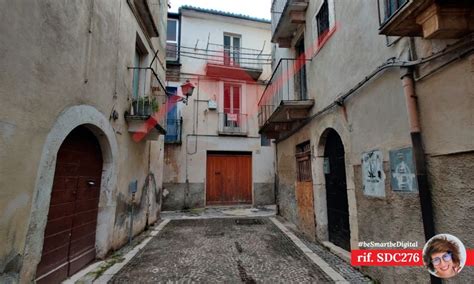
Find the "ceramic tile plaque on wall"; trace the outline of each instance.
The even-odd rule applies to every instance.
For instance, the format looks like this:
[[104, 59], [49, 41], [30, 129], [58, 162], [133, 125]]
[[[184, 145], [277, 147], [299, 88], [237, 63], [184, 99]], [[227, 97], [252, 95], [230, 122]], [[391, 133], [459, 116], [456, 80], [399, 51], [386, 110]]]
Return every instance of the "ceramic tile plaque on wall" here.
[[417, 181], [416, 179], [414, 162], [413, 161], [413, 151], [411, 147], [401, 149], [393, 150], [389, 152], [390, 158], [391, 182], [391, 187], [393, 191], [404, 192], [414, 192], [418, 191]]
[[378, 197], [385, 197], [385, 174], [383, 170], [383, 161], [382, 152], [379, 150], [374, 150], [362, 154], [362, 169], [363, 189], [364, 195]]

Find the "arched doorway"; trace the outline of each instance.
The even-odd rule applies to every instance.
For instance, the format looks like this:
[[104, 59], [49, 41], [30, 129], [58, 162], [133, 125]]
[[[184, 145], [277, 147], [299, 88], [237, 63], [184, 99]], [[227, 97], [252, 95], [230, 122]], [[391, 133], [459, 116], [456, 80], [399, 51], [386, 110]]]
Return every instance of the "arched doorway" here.
[[84, 126], [79, 126], [70, 133], [61, 145], [58, 152], [46, 226], [44, 236], [43, 248], [40, 262], [37, 267], [36, 278], [37, 283], [57, 283], [78, 271], [97, 257], [95, 247], [98, 209], [103, 165], [102, 152], [98, 141], [93, 133]]
[[328, 229], [329, 241], [338, 246], [350, 252], [350, 237], [349, 214], [347, 192], [345, 166], [344, 147], [340, 137], [336, 131], [332, 129], [328, 129], [326, 135], [324, 155], [325, 159], [325, 176], [326, 192], [328, 223]]

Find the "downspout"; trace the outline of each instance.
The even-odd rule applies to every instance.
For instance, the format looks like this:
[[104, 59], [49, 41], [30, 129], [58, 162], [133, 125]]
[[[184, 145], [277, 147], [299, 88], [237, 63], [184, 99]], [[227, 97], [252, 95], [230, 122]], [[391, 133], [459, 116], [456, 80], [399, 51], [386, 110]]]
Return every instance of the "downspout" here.
[[274, 143], [275, 147], [275, 159], [274, 164], [275, 162], [274, 169], [275, 173], [274, 174], [274, 194], [276, 210], [276, 215], [280, 215], [279, 196], [279, 183], [278, 164], [278, 144], [276, 143]]
[[[423, 146], [419, 116], [417, 99], [414, 82], [413, 72], [412, 68], [401, 68], [402, 75], [401, 78], [405, 97], [412, 144], [415, 164], [415, 172], [418, 184], [419, 192], [419, 196], [425, 240], [428, 241], [431, 237], [435, 235], [435, 228], [433, 214], [433, 210], [431, 194], [428, 184], [426, 164], [425, 154]], [[431, 283], [441, 283], [440, 279], [432, 275], [431, 276]]]
[[435, 233], [431, 195], [427, 180], [426, 160], [422, 142], [421, 131], [417, 102], [417, 98], [415, 90], [412, 68], [408, 69], [402, 69], [402, 76], [401, 78], [404, 91], [409, 123], [411, 139], [414, 153], [415, 169], [419, 190], [419, 195], [421, 208], [425, 239], [429, 240]]

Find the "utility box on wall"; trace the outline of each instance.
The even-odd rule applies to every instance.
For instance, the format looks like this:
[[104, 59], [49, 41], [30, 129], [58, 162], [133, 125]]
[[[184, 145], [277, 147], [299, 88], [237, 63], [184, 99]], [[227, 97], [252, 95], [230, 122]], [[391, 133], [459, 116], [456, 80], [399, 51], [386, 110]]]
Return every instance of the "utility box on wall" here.
[[208, 109], [211, 110], [216, 110], [217, 108], [217, 102], [213, 100], [209, 100], [208, 103]]

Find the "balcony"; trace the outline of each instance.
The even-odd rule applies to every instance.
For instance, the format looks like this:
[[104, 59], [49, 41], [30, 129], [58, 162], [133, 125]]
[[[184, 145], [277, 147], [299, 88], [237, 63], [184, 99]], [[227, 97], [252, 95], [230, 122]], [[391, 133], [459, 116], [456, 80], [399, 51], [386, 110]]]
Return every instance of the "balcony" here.
[[146, 96], [145, 97], [133, 98], [130, 111], [125, 113], [125, 119], [128, 124], [128, 132], [134, 134], [134, 139], [139, 140], [143, 138], [146, 140], [158, 140], [160, 134], [163, 135], [167, 133], [163, 127], [166, 127], [166, 121], [162, 118], [166, 112], [162, 109], [159, 109], [160, 104], [158, 96]]
[[149, 3], [149, 0], [127, 0], [128, 3], [133, 12], [139, 20], [140, 24], [149, 37], [158, 37], [159, 34], [156, 23], [159, 21], [154, 17], [159, 13], [157, 5]]
[[182, 117], [179, 119], [167, 119], [166, 133], [165, 138], [165, 143], [170, 144], [181, 144], [182, 142], [182, 129], [183, 121]]
[[[254, 81], [258, 80], [262, 73], [264, 65], [271, 64], [271, 54], [263, 54], [263, 50], [244, 48], [234, 48], [222, 45], [209, 43], [207, 49], [201, 51], [207, 60], [206, 75], [211, 77], [237, 79], [239, 80]], [[182, 49], [181, 53], [186, 53], [186, 51]]]
[[248, 123], [247, 114], [219, 113], [218, 116], [219, 123], [218, 134], [220, 135], [243, 136], [248, 136]]
[[379, 12], [383, 7], [384, 19], [379, 28], [379, 33], [389, 36], [398, 36], [421, 37], [428, 39], [452, 39], [459, 38], [473, 31], [474, 31], [474, 2], [471, 0], [456, 0], [452, 1], [440, 0], [379, 0]]
[[279, 139], [298, 127], [304, 120], [308, 118], [310, 111], [314, 104], [314, 100], [307, 98], [306, 89], [306, 80], [304, 75], [305, 59], [281, 59], [275, 69], [269, 82], [266, 87], [258, 105], [258, 111], [259, 133], [264, 134], [271, 139]]
[[278, 43], [280, 48], [289, 48], [294, 35], [300, 25], [305, 23], [306, 17], [306, 10], [308, 6], [309, 0], [274, 0], [272, 4], [272, 43]]

